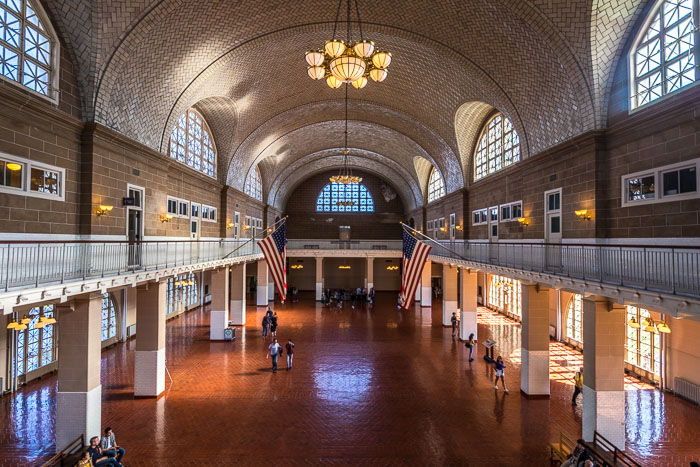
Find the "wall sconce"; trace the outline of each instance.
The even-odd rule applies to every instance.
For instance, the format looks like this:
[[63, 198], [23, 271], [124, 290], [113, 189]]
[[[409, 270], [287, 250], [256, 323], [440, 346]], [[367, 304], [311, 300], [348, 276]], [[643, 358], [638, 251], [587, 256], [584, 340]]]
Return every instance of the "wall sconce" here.
[[456, 225], [456, 227], [455, 227], [457, 231], [462, 231], [463, 227], [460, 225]]
[[301, 264], [292, 264], [290, 267], [295, 270], [302, 269], [305, 267]]
[[529, 224], [529, 222], [527, 218], [523, 217], [520, 217], [517, 219], [519, 224], [522, 226], [528, 226]]
[[442, 232], [446, 232], [447, 231], [446, 227], [441, 227], [439, 230]]
[[236, 224], [232, 222], [228, 222], [227, 225], [227, 229], [233, 228], [235, 225]]
[[180, 286], [182, 283], [179, 279], [175, 281], [174, 284], [176, 286]]
[[173, 215], [171, 214], [165, 214], [167, 215], [162, 215], [160, 216], [160, 220], [162, 223], [166, 223], [171, 221], [173, 219]]
[[113, 207], [112, 205], [100, 205], [98, 209], [96, 210], [96, 214], [97, 216], [101, 216], [106, 214], [112, 211]]
[[388, 265], [386, 269], [390, 271], [398, 270], [399, 268], [399, 266], [397, 265], [390, 265], [389, 267]]
[[247, 225], [243, 225], [243, 230], [245, 230], [246, 231], [251, 229], [251, 227]]
[[634, 316], [628, 322], [627, 324], [632, 328], [640, 328], [641, 326]]
[[347, 265], [342, 265], [338, 266], [338, 269], [351, 269], [351, 266]]
[[187, 284], [191, 286], [194, 285], [194, 281], [191, 279], [190, 279]]
[[590, 220], [591, 218], [591, 216], [586, 209], [582, 209], [584, 210], [577, 210], [575, 211], [575, 215], [581, 219], [586, 220]]

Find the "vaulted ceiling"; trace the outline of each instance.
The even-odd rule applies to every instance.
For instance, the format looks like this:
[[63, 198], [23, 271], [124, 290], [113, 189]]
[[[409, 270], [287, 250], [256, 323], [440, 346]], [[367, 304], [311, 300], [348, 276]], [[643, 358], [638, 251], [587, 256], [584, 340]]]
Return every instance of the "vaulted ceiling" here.
[[[303, 52], [321, 46], [332, 34], [337, 2], [326, 0], [264, 1], [174, 0], [47, 0], [43, 1], [76, 66], [85, 119], [99, 122], [165, 154], [169, 136], [177, 117], [192, 105], [207, 119], [218, 148], [218, 179], [242, 191], [248, 172], [258, 165], [262, 174], [266, 202], [282, 208], [292, 188], [312, 174], [338, 165], [344, 125], [344, 88], [332, 89], [307, 77]], [[612, 74], [644, 0], [518, 0], [424, 1], [359, 0], [364, 35], [394, 55], [388, 78], [381, 84], [370, 82], [363, 90], [349, 89], [349, 139], [351, 164], [381, 174], [395, 183], [407, 208], [423, 204], [425, 168], [416, 171], [416, 156], [439, 168], [449, 193], [468, 185], [469, 160], [478, 131], [486, 114], [496, 108], [509, 116], [520, 136], [524, 158], [584, 132], [604, 125]]]

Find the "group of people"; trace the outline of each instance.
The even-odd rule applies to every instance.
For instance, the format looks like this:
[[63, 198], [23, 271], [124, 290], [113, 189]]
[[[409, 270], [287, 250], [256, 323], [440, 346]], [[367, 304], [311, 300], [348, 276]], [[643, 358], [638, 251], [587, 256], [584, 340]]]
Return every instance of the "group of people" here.
[[122, 467], [121, 461], [126, 451], [116, 443], [115, 435], [111, 427], [106, 427], [102, 437], [95, 436], [90, 439], [90, 444], [80, 460], [77, 464], [77, 467], [100, 467], [105, 466], [118, 467]]
[[[268, 347], [266, 358], [272, 358], [272, 365], [273, 373], [276, 373], [278, 368], [278, 358], [284, 354], [284, 350], [277, 340], [278, 315], [269, 308], [268, 308], [262, 321], [262, 336], [266, 337], [269, 335], [273, 338], [271, 343]], [[290, 371], [292, 367], [295, 343], [290, 338], [285, 346], [287, 353], [287, 366], [286, 370]]]
[[321, 300], [322, 304], [329, 307], [335, 307], [343, 308], [343, 302], [349, 300], [353, 309], [359, 304], [364, 303], [374, 304], [375, 291], [373, 287], [368, 290], [364, 288], [358, 287], [357, 288], [348, 290], [344, 289], [325, 289], [322, 294]]
[[[509, 391], [505, 383], [505, 364], [503, 358], [499, 354], [494, 363], [494, 372], [495, 378], [494, 385], [494, 389], [498, 391], [499, 378], [505, 394], [509, 392]], [[469, 350], [469, 360], [470, 362], [474, 360], [473, 355], [477, 342], [474, 333], [470, 333], [469, 337], [465, 343], [465, 347]], [[456, 326], [456, 314], [453, 312], [452, 319], [452, 335], [455, 336]]]
[[278, 318], [277, 313], [268, 308], [264, 317], [262, 321], [262, 336], [266, 337], [269, 335], [276, 338], [277, 332], [278, 322]]

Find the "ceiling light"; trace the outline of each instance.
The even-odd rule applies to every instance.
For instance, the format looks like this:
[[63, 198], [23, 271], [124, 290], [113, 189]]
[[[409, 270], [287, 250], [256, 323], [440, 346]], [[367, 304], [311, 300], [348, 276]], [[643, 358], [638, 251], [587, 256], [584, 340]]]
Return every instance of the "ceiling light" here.
[[12, 171], [16, 171], [21, 170], [22, 166], [21, 164], [15, 163], [7, 163], [6, 166], [8, 170]]

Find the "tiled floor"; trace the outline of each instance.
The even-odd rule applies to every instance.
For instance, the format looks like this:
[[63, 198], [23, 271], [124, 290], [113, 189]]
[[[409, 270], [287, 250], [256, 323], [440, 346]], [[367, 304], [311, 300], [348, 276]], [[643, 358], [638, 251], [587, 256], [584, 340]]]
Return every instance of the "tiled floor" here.
[[[449, 329], [440, 327], [441, 313], [439, 302], [432, 310], [396, 311], [393, 294], [380, 297], [374, 310], [358, 309], [329, 310], [308, 300], [277, 307], [280, 317], [279, 339], [291, 337], [297, 342], [294, 371], [273, 374], [265, 356], [267, 344], [258, 331], [263, 310], [248, 308], [248, 326], [240, 331], [236, 342], [208, 342], [208, 312], [197, 310], [168, 323], [167, 340], [168, 367], [174, 380], [160, 399], [133, 400], [133, 369], [135, 340], [108, 350], [103, 353], [103, 424], [114, 427], [119, 443], [127, 448], [125, 465], [262, 465], [266, 464], [437, 465], [548, 465], [548, 445], [562, 431], [572, 438], [580, 435], [581, 411], [570, 404], [572, 371], [580, 364], [581, 355], [564, 346], [552, 343], [552, 396], [550, 400], [527, 400], [518, 393], [520, 325], [483, 309], [480, 318], [479, 340], [493, 336], [508, 365], [506, 379], [512, 393], [495, 392], [492, 385], [493, 369], [480, 358], [469, 364], [465, 347], [451, 338]], [[686, 465], [691, 457], [700, 458], [699, 407], [629, 381], [627, 396], [628, 450], [645, 465]], [[0, 398], [0, 465], [32, 465], [46, 458], [53, 450], [56, 377], [52, 376], [31, 384], [14, 395]]]

